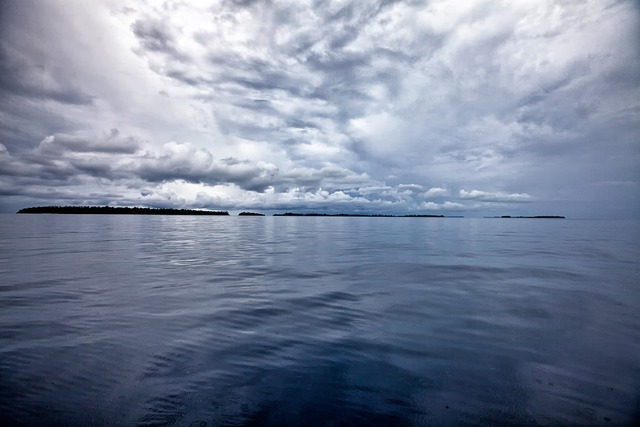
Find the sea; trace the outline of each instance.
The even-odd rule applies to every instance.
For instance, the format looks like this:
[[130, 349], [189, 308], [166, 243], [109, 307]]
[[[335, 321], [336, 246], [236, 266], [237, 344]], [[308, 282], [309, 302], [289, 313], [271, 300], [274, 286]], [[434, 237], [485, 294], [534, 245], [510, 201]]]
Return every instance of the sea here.
[[533, 426], [640, 426], [640, 221], [540, 219], [333, 217], [211, 217], [179, 216], [0, 214], [0, 424], [16, 426]]

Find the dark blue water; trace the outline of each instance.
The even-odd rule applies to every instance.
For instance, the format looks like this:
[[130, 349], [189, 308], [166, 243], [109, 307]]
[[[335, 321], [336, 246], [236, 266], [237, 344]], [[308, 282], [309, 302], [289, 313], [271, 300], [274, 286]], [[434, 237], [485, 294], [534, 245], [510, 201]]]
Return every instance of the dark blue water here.
[[134, 426], [309, 425], [328, 426], [351, 425], [632, 425], [640, 419], [640, 234], [639, 222], [505, 219], [95, 216], [57, 215], [1, 215], [0, 230], [0, 416], [6, 425], [129, 425]]

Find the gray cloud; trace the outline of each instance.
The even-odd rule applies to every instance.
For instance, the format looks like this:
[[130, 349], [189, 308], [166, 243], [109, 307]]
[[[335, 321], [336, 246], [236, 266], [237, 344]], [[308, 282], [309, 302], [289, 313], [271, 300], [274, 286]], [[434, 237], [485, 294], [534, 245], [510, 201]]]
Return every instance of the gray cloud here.
[[109, 153], [113, 154], [117, 153], [130, 154], [135, 153], [140, 147], [141, 141], [133, 137], [122, 137], [118, 129], [114, 128], [107, 134], [93, 138], [89, 137], [65, 134], [56, 134], [48, 137], [43, 140], [38, 147], [38, 151], [42, 153], [47, 152], [52, 152], [69, 151], [79, 153]]
[[94, 97], [76, 87], [66, 74], [65, 69], [51, 68], [25, 57], [23, 53], [11, 50], [7, 43], [0, 40], [0, 93], [4, 98], [16, 96], [41, 100], [51, 100], [59, 103], [77, 105], [87, 105], [93, 103]]
[[211, 185], [232, 183], [250, 191], [262, 191], [268, 186], [272, 184], [277, 173], [277, 166], [264, 163], [253, 164], [249, 162], [231, 158], [216, 160], [206, 149], [198, 149], [188, 144], [169, 143], [164, 146], [164, 153], [157, 155], [148, 152], [144, 157], [137, 159], [138, 165], [131, 171], [135, 173], [141, 178], [150, 182], [163, 182], [175, 180], [182, 180], [195, 183], [202, 183]]
[[139, 19], [134, 22], [131, 28], [136, 37], [140, 40], [144, 49], [155, 51], [165, 52], [173, 54], [176, 52], [174, 46], [174, 39], [167, 25], [159, 21], [150, 19]]

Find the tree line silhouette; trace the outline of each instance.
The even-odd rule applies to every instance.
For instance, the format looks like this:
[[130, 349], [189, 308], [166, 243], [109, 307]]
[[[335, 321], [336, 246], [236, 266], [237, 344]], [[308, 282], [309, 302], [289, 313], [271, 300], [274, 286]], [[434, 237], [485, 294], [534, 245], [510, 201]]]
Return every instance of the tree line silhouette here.
[[33, 207], [21, 209], [17, 213], [22, 214], [26, 213], [45, 214], [119, 214], [142, 215], [198, 215], [209, 216], [216, 215], [220, 216], [229, 215], [228, 211], [210, 211], [182, 209], [160, 208], [128, 207], [92, 206], [45, 206], [41, 207]]
[[444, 218], [444, 215], [431, 215], [427, 214], [421, 215], [420, 214], [414, 215], [401, 215], [379, 214], [353, 214], [341, 213], [337, 214], [317, 213], [297, 213], [288, 212], [284, 213], [277, 213], [272, 216], [293, 216], [332, 217], [405, 217], [403, 218], [412, 217], [423, 217]]

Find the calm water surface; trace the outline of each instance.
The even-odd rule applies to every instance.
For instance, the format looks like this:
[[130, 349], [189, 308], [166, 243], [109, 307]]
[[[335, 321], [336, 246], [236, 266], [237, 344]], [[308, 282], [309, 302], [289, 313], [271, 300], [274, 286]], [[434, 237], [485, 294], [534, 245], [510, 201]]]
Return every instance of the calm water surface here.
[[198, 426], [247, 425], [452, 425], [632, 425], [640, 420], [640, 223], [632, 221], [596, 221], [500, 219], [113, 216], [65, 215], [0, 215], [0, 417], [11, 425]]

